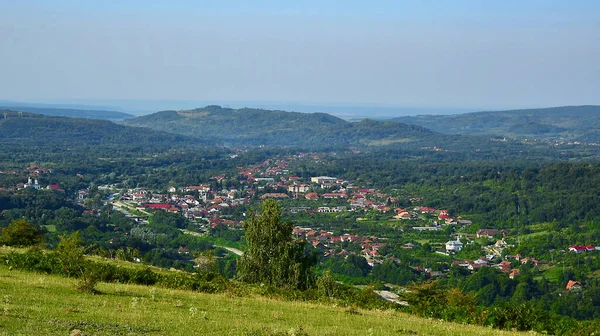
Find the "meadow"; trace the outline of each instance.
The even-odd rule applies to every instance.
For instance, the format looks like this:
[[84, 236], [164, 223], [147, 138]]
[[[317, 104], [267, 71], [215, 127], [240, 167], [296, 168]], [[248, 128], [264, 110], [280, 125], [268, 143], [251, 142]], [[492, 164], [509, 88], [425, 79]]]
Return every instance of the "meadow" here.
[[101, 283], [97, 286], [98, 294], [81, 293], [75, 289], [76, 280], [57, 276], [12, 270], [3, 265], [0, 269], [0, 335], [230, 335], [434, 335], [525, 335], [525, 333], [500, 331], [484, 327], [457, 324], [431, 319], [424, 319], [392, 310], [378, 311], [311, 303], [283, 301], [258, 296], [242, 297], [231, 294], [207, 294], [148, 286]]

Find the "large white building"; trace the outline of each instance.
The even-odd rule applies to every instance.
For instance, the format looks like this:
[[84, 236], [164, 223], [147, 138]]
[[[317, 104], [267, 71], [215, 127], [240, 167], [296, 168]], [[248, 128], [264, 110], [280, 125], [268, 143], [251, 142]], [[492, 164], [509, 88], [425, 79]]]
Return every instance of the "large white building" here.
[[32, 188], [38, 190], [41, 188], [41, 187], [38, 182], [38, 181], [36, 178], [33, 182], [30, 176], [28, 179], [28, 181], [24, 186], [24, 188]]
[[320, 184], [327, 183], [335, 183], [337, 182], [337, 178], [333, 177], [323, 176], [319, 176], [317, 177], [311, 177], [311, 182], [314, 183]]
[[458, 239], [455, 241], [448, 241], [446, 244], [446, 252], [456, 252], [460, 251], [463, 247], [463, 243]]

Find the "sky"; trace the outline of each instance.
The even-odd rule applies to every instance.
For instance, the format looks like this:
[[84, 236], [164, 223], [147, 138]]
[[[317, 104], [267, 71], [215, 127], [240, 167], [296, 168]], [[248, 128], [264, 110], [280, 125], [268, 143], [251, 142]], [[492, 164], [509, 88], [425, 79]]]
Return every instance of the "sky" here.
[[0, 0], [0, 100], [59, 103], [78, 103], [85, 102], [133, 105], [137, 102], [211, 102], [225, 104], [284, 104], [362, 106], [456, 109], [498, 109], [600, 104], [600, 1], [507, 0], [367, 1], [282, 1], [272, 0], [232, 1], [86, 0], [22, 1]]

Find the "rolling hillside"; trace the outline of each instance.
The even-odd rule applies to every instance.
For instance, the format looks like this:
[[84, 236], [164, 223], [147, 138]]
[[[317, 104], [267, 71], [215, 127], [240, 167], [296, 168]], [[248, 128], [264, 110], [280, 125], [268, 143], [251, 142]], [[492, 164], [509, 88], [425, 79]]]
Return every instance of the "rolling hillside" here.
[[79, 146], [91, 146], [95, 145], [132, 147], [130, 146], [171, 147], [176, 145], [197, 144], [203, 144], [203, 142], [193, 138], [146, 129], [119, 125], [107, 120], [67, 118], [46, 116], [24, 112], [7, 111], [0, 111], [0, 141], [4, 145], [35, 146], [45, 147], [52, 146], [65, 146], [62, 148], [69, 148]]
[[600, 106], [567, 106], [550, 108], [479, 112], [453, 115], [419, 116], [410, 116], [394, 118], [393, 121], [422, 126], [440, 133], [453, 134], [488, 135], [506, 136], [515, 138], [530, 137], [549, 140], [563, 138], [575, 141], [592, 142], [600, 142]]
[[368, 311], [322, 304], [282, 301], [258, 296], [210, 294], [145, 286], [101, 283], [98, 287], [99, 293], [95, 295], [78, 292], [74, 287], [75, 280], [56, 276], [12, 270], [2, 264], [0, 268], [0, 290], [2, 297], [0, 304], [0, 335], [210, 335], [237, 335], [241, 336], [284, 335], [310, 336], [323, 335], [337, 336], [368, 335], [445, 335], [449, 336], [490, 335], [529, 335], [525, 333], [500, 331], [484, 327], [459, 324], [421, 318], [394, 311]]

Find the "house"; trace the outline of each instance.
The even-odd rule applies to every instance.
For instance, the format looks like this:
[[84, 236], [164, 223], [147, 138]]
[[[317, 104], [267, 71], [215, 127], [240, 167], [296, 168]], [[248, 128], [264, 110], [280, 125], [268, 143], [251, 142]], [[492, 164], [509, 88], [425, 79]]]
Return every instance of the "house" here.
[[380, 256], [379, 252], [376, 250], [364, 250], [363, 253], [367, 256], [375, 257]]
[[169, 204], [157, 203], [147, 203], [142, 206], [143, 208], [158, 209], [167, 210], [171, 208], [171, 205]]
[[78, 193], [78, 199], [80, 200], [84, 200], [87, 196], [87, 190], [79, 190]]
[[585, 246], [575, 245], [571, 245], [573, 246], [569, 246], [569, 252], [573, 252], [577, 254], [579, 254], [587, 251], [586, 247]]
[[205, 193], [210, 191], [210, 184], [200, 184], [202, 185], [194, 186], [189, 186], [182, 189], [186, 192], [197, 191]]
[[467, 268], [470, 270], [476, 270], [482, 267], [488, 266], [487, 264], [479, 263], [471, 263]]
[[520, 274], [520, 270], [518, 269], [514, 269], [510, 272], [509, 277], [510, 279], [514, 279], [516, 276]]
[[520, 260], [522, 264], [525, 264], [529, 262], [534, 266], [538, 267], [538, 261], [536, 259], [528, 257], [524, 258], [523, 258]]
[[137, 193], [132, 195], [132, 199], [135, 201], [143, 201], [147, 199], [145, 194], [139, 193]]
[[330, 208], [328, 207], [318, 207], [317, 210], [317, 212], [322, 213], [328, 213], [332, 212]]
[[462, 267], [468, 267], [470, 266], [470, 262], [465, 260], [456, 260], [452, 262], [452, 265], [454, 265]]
[[288, 187], [288, 191], [294, 193], [303, 193], [307, 192], [310, 188], [310, 186], [306, 184], [294, 184], [289, 186]]
[[274, 178], [255, 178], [254, 181], [257, 182], [274, 182]]
[[284, 198], [288, 198], [290, 197], [286, 194], [282, 193], [265, 193], [267, 194], [263, 194], [260, 198], [262, 199], [269, 198], [277, 198], [279, 199]]
[[434, 208], [424, 207], [418, 207], [414, 209], [421, 212], [422, 214], [429, 213], [434, 213], [436, 210]]
[[566, 284], [566, 289], [570, 291], [576, 290], [580, 290], [582, 289], [582, 285], [581, 283], [577, 281], [569, 280], [567, 286]]
[[463, 243], [458, 239], [455, 241], [448, 241], [446, 244], [446, 251], [449, 252], [456, 252], [460, 251], [463, 247]]
[[512, 268], [512, 264], [510, 262], [506, 261], [502, 261], [498, 264], [494, 266], [501, 270], [501, 272], [506, 273], [510, 272], [511, 268]]
[[347, 198], [347, 194], [343, 193], [325, 193], [324, 195], [323, 193], [323, 198], [332, 199], [343, 198]]
[[337, 255], [339, 256], [343, 256], [345, 257], [349, 255], [350, 253], [350, 252], [344, 249], [340, 251]]
[[502, 239], [498, 240], [495, 244], [495, 247], [501, 248], [509, 246], [508, 245], [504, 239]]
[[411, 219], [411, 214], [407, 211], [403, 211], [405, 212], [399, 212], [392, 218], [399, 219]]
[[315, 192], [310, 192], [305, 195], [305, 197], [306, 199], [311, 200], [318, 200], [319, 197], [317, 193]]
[[506, 236], [506, 231], [502, 230], [494, 229], [481, 229], [477, 231], [477, 238], [481, 238], [483, 237], [492, 239], [495, 235], [499, 234], [502, 234], [502, 236]]
[[441, 227], [437, 226], [433, 226], [429, 227], [412, 227], [413, 230], [420, 231], [441, 231], [442, 229]]
[[447, 222], [452, 220], [452, 218], [446, 214], [441, 214], [438, 216], [438, 220], [443, 220]]
[[483, 257], [478, 259], [477, 259], [473, 261], [474, 264], [487, 265], [489, 264], [487, 260], [486, 261], [485, 257]]

